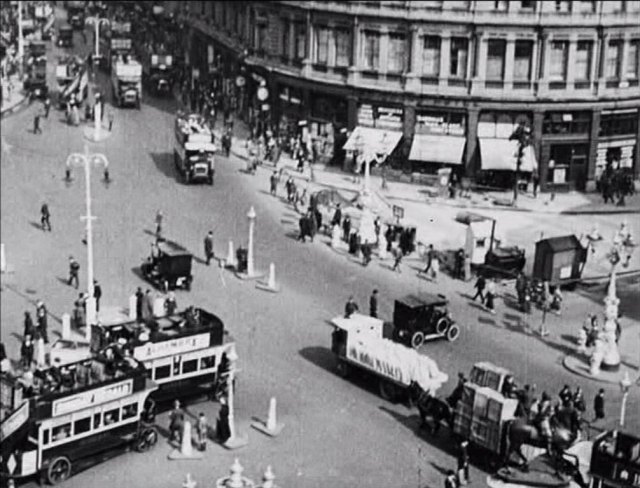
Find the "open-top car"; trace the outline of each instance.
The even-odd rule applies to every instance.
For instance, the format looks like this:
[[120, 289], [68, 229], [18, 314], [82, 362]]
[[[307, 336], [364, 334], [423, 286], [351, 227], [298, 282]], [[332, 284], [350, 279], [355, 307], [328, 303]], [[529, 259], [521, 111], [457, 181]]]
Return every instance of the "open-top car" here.
[[183, 248], [179, 246], [166, 243], [163, 243], [161, 248], [159, 245], [157, 255], [149, 257], [141, 266], [141, 270], [145, 279], [152, 283], [157, 287], [165, 291], [177, 288], [183, 288], [190, 291], [193, 278], [192, 271], [192, 265], [193, 255]]
[[448, 301], [444, 295], [438, 294], [422, 293], [417, 295], [409, 295], [395, 301], [393, 317], [394, 331], [393, 336], [396, 341], [406, 344], [414, 348], [418, 348], [427, 340], [445, 338], [451, 342], [455, 341], [460, 334], [460, 330], [453, 320], [448, 310]]

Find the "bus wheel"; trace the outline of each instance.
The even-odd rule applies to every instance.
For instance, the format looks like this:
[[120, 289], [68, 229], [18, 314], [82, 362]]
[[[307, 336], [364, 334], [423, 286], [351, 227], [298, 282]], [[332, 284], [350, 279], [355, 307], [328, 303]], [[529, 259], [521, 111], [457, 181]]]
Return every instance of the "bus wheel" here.
[[349, 375], [349, 366], [345, 361], [341, 360], [340, 359], [337, 363], [336, 367], [337, 373], [340, 377], [345, 378]]
[[136, 441], [135, 446], [136, 451], [141, 452], [145, 452], [154, 446], [157, 442], [157, 432], [152, 428], [147, 428], [140, 434]]
[[71, 463], [67, 457], [61, 456], [54, 459], [49, 465], [47, 472], [47, 479], [48, 483], [52, 485], [56, 485], [66, 480], [70, 477], [71, 473]]
[[389, 381], [385, 379], [380, 379], [379, 384], [379, 392], [381, 397], [386, 400], [391, 402], [395, 402], [397, 398], [398, 394], [397, 388], [394, 384]]

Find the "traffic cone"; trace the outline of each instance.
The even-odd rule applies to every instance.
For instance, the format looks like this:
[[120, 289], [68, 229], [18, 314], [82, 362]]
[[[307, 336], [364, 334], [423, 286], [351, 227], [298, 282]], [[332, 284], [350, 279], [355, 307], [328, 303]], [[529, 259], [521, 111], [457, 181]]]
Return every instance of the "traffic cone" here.
[[196, 488], [197, 484], [191, 477], [191, 473], [187, 473], [185, 480], [182, 485], [183, 488]]
[[279, 286], [276, 284], [275, 273], [275, 264], [271, 262], [269, 270], [269, 276], [267, 281], [257, 282], [256, 287], [263, 290], [268, 291], [275, 293], [279, 292], [280, 290]]
[[284, 427], [284, 424], [277, 424], [276, 407], [276, 399], [277, 398], [273, 397], [270, 399], [268, 415], [266, 423], [260, 422], [252, 422], [252, 427], [261, 432], [272, 437], [278, 436]]
[[190, 421], [184, 421], [183, 430], [180, 449], [175, 449], [167, 456], [171, 460], [189, 460], [202, 459], [204, 454], [196, 450], [193, 450], [192, 444], [191, 425]]
[[233, 241], [229, 241], [229, 244], [227, 257], [225, 261], [225, 264], [227, 268], [235, 269], [237, 266]]

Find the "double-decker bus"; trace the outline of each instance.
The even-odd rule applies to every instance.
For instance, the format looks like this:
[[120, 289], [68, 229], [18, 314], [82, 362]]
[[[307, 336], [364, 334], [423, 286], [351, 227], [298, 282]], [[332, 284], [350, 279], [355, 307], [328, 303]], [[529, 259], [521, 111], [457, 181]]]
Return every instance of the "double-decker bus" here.
[[140, 361], [111, 349], [104, 354], [63, 366], [25, 372], [19, 377], [4, 373], [1, 382], [3, 409], [2, 423], [0, 427], [2, 443], [1, 447], [0, 476], [2, 480], [35, 477], [52, 484], [60, 483], [79, 470], [103, 460], [118, 452], [117, 448], [134, 444], [137, 451], [146, 451], [157, 442], [157, 433], [153, 424], [152, 403], [147, 401], [149, 396], [156, 388], [154, 382], [148, 379], [146, 370]]
[[145, 322], [130, 321], [108, 324], [99, 324], [92, 326], [92, 336], [91, 349], [95, 355], [114, 343], [121, 349], [130, 351], [132, 357], [142, 362], [147, 369], [149, 377], [158, 385], [158, 390], [153, 393], [152, 398], [159, 403], [179, 397], [198, 396], [204, 395], [213, 398], [218, 394], [219, 387], [224, 387], [222, 380], [228, 372], [228, 355], [235, 350], [235, 343], [219, 317], [200, 308], [190, 307], [185, 310], [168, 316], [156, 318]]

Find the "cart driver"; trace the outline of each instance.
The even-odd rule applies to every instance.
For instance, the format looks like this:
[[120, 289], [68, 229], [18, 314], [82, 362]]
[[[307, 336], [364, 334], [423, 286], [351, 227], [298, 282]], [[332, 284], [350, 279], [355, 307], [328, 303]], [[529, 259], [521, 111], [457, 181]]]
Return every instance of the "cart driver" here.
[[547, 454], [551, 455], [551, 440], [552, 436], [550, 420], [553, 412], [553, 409], [550, 398], [547, 392], [543, 392], [538, 408], [534, 423], [538, 430], [540, 435], [546, 440]]

